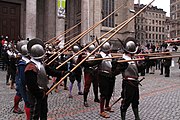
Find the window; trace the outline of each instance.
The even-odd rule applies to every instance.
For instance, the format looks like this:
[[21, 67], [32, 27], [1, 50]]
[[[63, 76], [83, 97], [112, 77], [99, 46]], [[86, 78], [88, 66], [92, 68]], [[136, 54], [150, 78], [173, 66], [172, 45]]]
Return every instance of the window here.
[[152, 34], [152, 39], [154, 39], [154, 34]]
[[159, 32], [161, 32], [161, 27], [159, 27]]
[[152, 31], [154, 31], [154, 25], [152, 28]]
[[148, 39], [148, 34], [146, 32], [146, 39]]
[[159, 38], [161, 41], [161, 34], [159, 34]]
[[158, 20], [156, 20], [156, 25], [158, 25]]
[[149, 34], [149, 39], [151, 39], [151, 34]]
[[141, 33], [141, 39], [144, 39], [144, 35], [145, 34]]
[[161, 14], [159, 14], [159, 18], [161, 18]]
[[158, 39], [158, 34], [156, 34], [156, 39]]
[[148, 26], [146, 26], [146, 31], [148, 31]]
[[[164, 28], [162, 28], [162, 32], [164, 32]], [[169, 26], [167, 26], [168, 28], [167, 29], [169, 30]]]
[[152, 24], [154, 24], [154, 20], [152, 20]]
[[149, 31], [151, 31], [151, 26], [149, 26]]
[[159, 25], [161, 25], [161, 21], [159, 21]]
[[158, 32], [158, 27], [156, 27], [156, 32]]
[[[114, 5], [115, 7], [114, 0], [102, 0], [102, 18], [104, 18], [114, 11]], [[111, 15], [110, 17], [105, 20], [102, 24], [103, 26], [110, 27], [114, 27], [114, 15]]]

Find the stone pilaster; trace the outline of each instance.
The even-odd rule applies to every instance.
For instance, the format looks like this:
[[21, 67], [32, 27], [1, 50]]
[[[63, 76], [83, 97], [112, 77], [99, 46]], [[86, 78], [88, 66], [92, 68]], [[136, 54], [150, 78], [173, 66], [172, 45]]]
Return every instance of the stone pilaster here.
[[45, 31], [44, 35], [45, 41], [46, 41], [56, 36], [56, 2], [51, 0], [45, 0], [45, 8], [44, 12], [45, 10], [44, 25], [44, 31]]
[[26, 38], [30, 38], [31, 39], [36, 37], [36, 15], [37, 3], [36, 5], [37, 1], [38, 0], [26, 0]]
[[[90, 26], [90, 18], [91, 20], [90, 15], [90, 11], [89, 13], [90, 9], [90, 4], [89, 4], [91, 0], [81, 0], [81, 20], [85, 20], [81, 25], [81, 30], [82, 32], [89, 28]], [[88, 34], [82, 38], [81, 43], [83, 45], [84, 45], [90, 42], [90, 34]]]
[[[102, 6], [102, 2], [101, 1], [103, 0], [93, 0], [93, 14], [94, 12], [93, 17], [93, 25], [102, 20], [101, 12]], [[100, 34], [102, 25], [100, 23], [100, 25], [96, 27], [93, 31], [93, 34], [98, 37], [99, 37], [102, 35]]]
[[[124, 6], [122, 7], [121, 8], [118, 12], [117, 16], [116, 17], [116, 23], [117, 25], [121, 23], [129, 18], [135, 14], [133, 13], [131, 13], [130, 10], [131, 8], [133, 11], [134, 7], [134, 0], [115, 0], [117, 1], [116, 8], [121, 6], [122, 5]], [[125, 26], [121, 31], [118, 32], [121, 33], [120, 38], [120, 39], [124, 40], [122, 39], [127, 39], [125, 38], [132, 36], [130, 37], [134, 37], [134, 20], [132, 21]]]

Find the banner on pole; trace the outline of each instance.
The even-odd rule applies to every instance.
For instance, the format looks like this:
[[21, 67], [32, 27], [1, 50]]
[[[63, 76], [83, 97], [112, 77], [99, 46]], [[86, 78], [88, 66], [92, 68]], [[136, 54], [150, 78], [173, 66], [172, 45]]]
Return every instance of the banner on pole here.
[[57, 15], [59, 18], [65, 18], [65, 10], [66, 4], [66, 0], [58, 0], [57, 4], [58, 8]]

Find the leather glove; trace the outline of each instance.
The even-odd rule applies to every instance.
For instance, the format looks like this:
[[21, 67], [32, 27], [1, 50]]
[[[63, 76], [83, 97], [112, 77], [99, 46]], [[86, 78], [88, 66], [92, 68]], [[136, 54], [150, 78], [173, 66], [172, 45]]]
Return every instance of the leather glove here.
[[150, 61], [149, 56], [145, 56], [144, 58], [146, 59], [144, 60], [146, 63]]
[[126, 60], [123, 58], [119, 58], [121, 59], [113, 59], [112, 62], [112, 69], [113, 73], [115, 76], [125, 71], [127, 68], [129, 64], [127, 62], [123, 62], [121, 63], [117, 61], [120, 60]]
[[[118, 62], [118, 66], [120, 67], [121, 72], [124, 72], [127, 68], [129, 65], [129, 63], [127, 62], [120, 62], [122, 63]], [[126, 60], [124, 58], [120, 58], [119, 60]]]

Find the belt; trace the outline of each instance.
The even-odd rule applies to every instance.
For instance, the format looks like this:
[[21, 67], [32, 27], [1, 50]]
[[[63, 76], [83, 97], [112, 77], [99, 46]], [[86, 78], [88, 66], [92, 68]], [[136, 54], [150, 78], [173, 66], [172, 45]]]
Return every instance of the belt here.
[[108, 73], [109, 74], [111, 72], [103, 70], [100, 72]]
[[44, 89], [44, 88], [39, 86], [38, 85], [39, 89], [45, 90]]
[[129, 80], [134, 81], [138, 81], [138, 79], [129, 77], [125, 78], [122, 79], [124, 80]]

